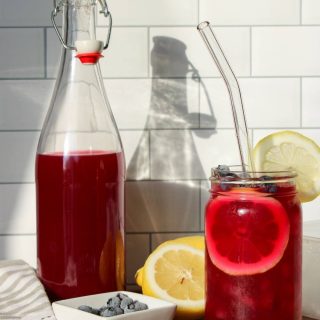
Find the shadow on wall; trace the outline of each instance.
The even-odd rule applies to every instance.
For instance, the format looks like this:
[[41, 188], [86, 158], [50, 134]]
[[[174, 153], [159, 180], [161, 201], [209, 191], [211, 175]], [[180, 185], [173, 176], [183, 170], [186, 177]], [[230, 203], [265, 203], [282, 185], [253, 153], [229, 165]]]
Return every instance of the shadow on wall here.
[[[216, 119], [205, 86], [200, 77], [198, 71], [188, 59], [186, 53], [187, 46], [176, 38], [160, 37], [153, 37], [153, 48], [151, 54], [152, 78], [152, 89], [149, 110], [143, 134], [127, 169], [126, 197], [126, 228], [129, 233], [194, 233], [201, 232], [201, 202], [200, 197], [201, 179], [207, 179], [208, 172], [205, 173], [195, 145], [193, 134], [199, 135], [201, 139], [207, 139], [216, 132]], [[195, 85], [198, 87], [198, 93], [202, 89], [206, 96], [210, 110], [210, 115], [200, 114], [199, 107], [199, 95], [197, 101], [197, 106], [188, 106], [188, 89]], [[133, 273], [128, 270], [128, 282], [133, 284]], [[155, 234], [150, 244], [161, 242]], [[199, 128], [210, 128], [210, 130], [203, 130]], [[133, 261], [129, 256], [127, 260]], [[190, 113], [190, 109], [196, 111]]]
[[[151, 54], [152, 78], [152, 88], [149, 112], [145, 126], [145, 132], [151, 133], [148, 142], [143, 141], [145, 136], [141, 139], [129, 165], [127, 173], [128, 179], [138, 180], [145, 179], [196, 179], [205, 177], [192, 137], [192, 129], [200, 128], [200, 116], [201, 118], [201, 128], [211, 128], [210, 134], [215, 133], [216, 121], [207, 90], [199, 75], [198, 71], [187, 58], [185, 44], [177, 39], [166, 37], [153, 37], [154, 45]], [[197, 112], [189, 112], [187, 97], [187, 82], [191, 80], [200, 84], [207, 98], [211, 114], [201, 114]], [[205, 138], [209, 130], [196, 130], [195, 133]], [[152, 157], [154, 148], [157, 148], [157, 157]], [[184, 165], [179, 166], [175, 165], [182, 162]], [[157, 147], [151, 144], [156, 141]], [[167, 138], [168, 134], [173, 140]], [[137, 172], [141, 172], [138, 177]]]

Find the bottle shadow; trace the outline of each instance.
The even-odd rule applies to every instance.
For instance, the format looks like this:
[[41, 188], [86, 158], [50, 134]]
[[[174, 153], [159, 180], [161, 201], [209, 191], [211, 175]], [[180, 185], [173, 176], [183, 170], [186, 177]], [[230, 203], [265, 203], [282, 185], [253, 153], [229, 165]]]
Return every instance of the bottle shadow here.
[[[176, 163], [177, 157], [182, 157], [185, 152], [192, 153], [192, 159], [179, 159], [185, 162], [183, 168], [188, 168], [189, 175], [184, 172], [180, 174], [174, 173], [179, 171], [178, 167], [172, 166], [169, 172], [164, 173], [160, 175], [172, 178], [185, 177], [192, 179], [194, 178], [205, 177], [202, 167], [192, 136], [192, 132], [203, 138], [209, 138], [212, 134], [216, 133], [216, 123], [217, 123], [207, 89], [199, 74], [198, 70], [194, 66], [188, 59], [186, 53], [187, 46], [182, 42], [173, 38], [159, 36], [153, 38], [154, 45], [151, 53], [152, 83], [150, 106], [144, 130], [144, 133], [148, 133], [160, 139], [159, 143], [157, 146], [158, 151], [166, 151], [170, 143], [164, 136], [162, 140], [158, 133], [165, 130], [170, 131], [176, 130], [175, 134], [172, 134], [176, 146], [182, 154], [174, 152], [165, 155], [166, 161], [172, 164]], [[144, 136], [142, 136], [127, 169], [127, 176], [129, 180], [157, 179], [159, 175], [158, 169], [162, 167], [161, 163], [163, 159], [158, 158], [153, 158], [150, 166], [149, 160], [151, 156], [152, 150], [146, 150], [146, 147], [151, 147], [150, 142], [146, 145]], [[193, 87], [190, 81], [198, 84], [203, 91], [208, 103], [210, 114], [201, 114], [198, 106], [188, 106], [188, 94], [187, 89]], [[179, 134], [184, 130], [188, 132], [179, 138]], [[190, 170], [196, 170], [194, 174], [190, 173]], [[199, 105], [199, 101], [195, 102]]]
[[[216, 127], [217, 123], [207, 89], [198, 71], [188, 58], [186, 52], [187, 46], [178, 39], [168, 37], [158, 36], [153, 38], [153, 47], [151, 53], [152, 81], [150, 104], [143, 133], [127, 168], [126, 197], [126, 233], [152, 233], [149, 250], [152, 250], [155, 244], [160, 243], [164, 233], [170, 233], [174, 238], [174, 233], [198, 233], [202, 231], [200, 190], [202, 179], [207, 179], [209, 173], [205, 171], [198, 153], [195, 139], [209, 139], [211, 135], [216, 133]], [[131, 253], [127, 252], [127, 260], [132, 265], [127, 267], [127, 282], [133, 283], [134, 269], [132, 261], [138, 259]], [[209, 114], [200, 114], [200, 88], [203, 93], [209, 107]], [[142, 257], [140, 263], [144, 263]]]

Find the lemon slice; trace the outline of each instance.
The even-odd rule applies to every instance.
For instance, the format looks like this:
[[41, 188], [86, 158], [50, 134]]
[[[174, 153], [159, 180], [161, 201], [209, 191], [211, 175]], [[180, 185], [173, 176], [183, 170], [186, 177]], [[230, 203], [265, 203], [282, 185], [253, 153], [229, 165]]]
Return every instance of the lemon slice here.
[[198, 319], [202, 317], [204, 312], [204, 244], [203, 237], [195, 237], [195, 240], [185, 238], [170, 241], [166, 241], [153, 251], [147, 259], [143, 268], [139, 269], [136, 275], [136, 282], [142, 286], [143, 294], [149, 295], [158, 298], [175, 303], [177, 307], [176, 319]]
[[267, 136], [258, 142], [253, 151], [254, 162], [256, 166], [257, 171], [282, 171], [290, 170], [295, 171], [298, 175], [296, 180], [298, 193], [299, 197], [302, 202], [306, 202], [311, 201], [317, 197], [320, 193], [320, 147], [311, 139], [303, 135], [293, 131], [281, 131]]

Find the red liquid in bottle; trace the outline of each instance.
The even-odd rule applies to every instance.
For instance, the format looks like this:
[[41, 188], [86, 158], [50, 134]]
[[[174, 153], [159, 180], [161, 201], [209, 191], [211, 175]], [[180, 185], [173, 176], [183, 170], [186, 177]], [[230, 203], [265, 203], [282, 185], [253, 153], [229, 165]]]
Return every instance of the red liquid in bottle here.
[[38, 275], [52, 300], [62, 299], [103, 292], [123, 289], [124, 281], [124, 227], [123, 198], [124, 162], [122, 153], [116, 153], [101, 151], [79, 151], [65, 155], [58, 153], [38, 154], [36, 161], [37, 209], [38, 265]]
[[244, 192], [250, 195], [242, 197], [236, 192], [231, 191], [222, 192], [216, 187], [206, 209], [206, 297], [205, 320], [301, 320], [301, 209], [295, 193], [295, 188], [277, 186], [277, 191], [269, 194], [261, 193], [253, 188]]

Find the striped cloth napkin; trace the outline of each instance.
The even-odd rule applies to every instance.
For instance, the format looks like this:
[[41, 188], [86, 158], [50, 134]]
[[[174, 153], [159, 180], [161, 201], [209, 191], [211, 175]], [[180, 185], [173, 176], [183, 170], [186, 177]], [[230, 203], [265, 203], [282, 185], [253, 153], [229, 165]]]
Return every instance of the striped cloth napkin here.
[[4, 260], [0, 262], [0, 320], [55, 320], [55, 318], [50, 303], [42, 285], [38, 279], [33, 268], [23, 261], [21, 260]]

